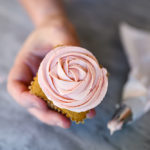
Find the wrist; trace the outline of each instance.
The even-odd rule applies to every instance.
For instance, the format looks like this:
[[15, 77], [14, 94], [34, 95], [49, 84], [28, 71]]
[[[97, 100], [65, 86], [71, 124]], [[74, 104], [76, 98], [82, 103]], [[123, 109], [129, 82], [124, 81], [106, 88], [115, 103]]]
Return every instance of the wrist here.
[[47, 21], [47, 17], [48, 18], [52, 20], [55, 18], [66, 18], [66, 16], [62, 1], [60, 0], [20, 0], [20, 1], [22, 4], [26, 9], [33, 22], [36, 25], [34, 26], [39, 26], [44, 23], [46, 19]]
[[[48, 17], [42, 22], [37, 27], [38, 30], [42, 29], [46, 29], [47, 30], [48, 28], [48, 31], [51, 31], [57, 34], [55, 35], [55, 34], [53, 35], [54, 37], [59, 34], [60, 36], [58, 39], [60, 38], [61, 40], [62, 36], [61, 37], [62, 34], [64, 39], [62, 41], [67, 39], [67, 41], [71, 41], [70, 44], [71, 45], [79, 46], [80, 44], [79, 40], [74, 27], [72, 23], [68, 20], [69, 19], [63, 16], [51, 16], [49, 17]], [[63, 42], [59, 43], [60, 45], [62, 44], [63, 46]], [[57, 44], [53, 46], [59, 45]], [[67, 38], [70, 37], [69, 39]]]
[[70, 23], [71, 24], [67, 17], [63, 15], [48, 15], [43, 18], [43, 19], [36, 23], [36, 26], [37, 28], [42, 26], [54, 24], [61, 24], [67, 22], [65, 23]]

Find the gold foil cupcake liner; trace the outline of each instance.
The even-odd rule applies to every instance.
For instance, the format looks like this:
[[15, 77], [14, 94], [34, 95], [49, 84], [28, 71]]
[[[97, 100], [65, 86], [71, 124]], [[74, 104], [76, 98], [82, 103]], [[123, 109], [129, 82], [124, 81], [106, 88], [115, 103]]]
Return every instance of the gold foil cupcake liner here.
[[49, 108], [54, 110], [62, 114], [73, 121], [74, 121], [77, 123], [75, 124], [84, 123], [85, 118], [86, 120], [86, 114], [90, 111], [80, 112], [81, 113], [71, 111], [69, 110], [60, 108], [54, 105], [53, 102], [48, 99], [45, 95], [40, 87], [40, 86], [38, 82], [38, 77], [36, 76], [31, 83], [31, 85], [29, 87], [30, 93], [35, 95], [46, 101]]

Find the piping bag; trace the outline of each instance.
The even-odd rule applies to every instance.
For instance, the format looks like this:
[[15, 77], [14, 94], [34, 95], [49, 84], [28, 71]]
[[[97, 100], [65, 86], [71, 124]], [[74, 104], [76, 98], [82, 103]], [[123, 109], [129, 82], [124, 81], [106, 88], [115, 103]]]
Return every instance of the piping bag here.
[[130, 70], [128, 77], [128, 79], [123, 88], [122, 99], [122, 101], [119, 107], [116, 111], [112, 118], [108, 123], [107, 126], [110, 131], [111, 134], [118, 130], [121, 130], [124, 125], [130, 123], [131, 123], [143, 116], [146, 112], [150, 110], [150, 33], [149, 33], [145, 31], [139, 30], [123, 22], [120, 26], [120, 34], [122, 42], [126, 55], [128, 59]]

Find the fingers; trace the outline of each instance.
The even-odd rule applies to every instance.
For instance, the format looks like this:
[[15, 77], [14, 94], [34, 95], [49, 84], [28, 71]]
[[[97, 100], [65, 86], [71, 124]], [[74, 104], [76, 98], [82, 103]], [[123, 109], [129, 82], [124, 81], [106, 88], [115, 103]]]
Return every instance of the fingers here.
[[28, 68], [27, 68], [22, 64], [23, 65], [18, 65], [14, 66], [9, 76], [8, 83], [8, 90], [18, 103], [27, 108], [31, 114], [32, 114], [40, 120], [45, 123], [49, 125], [55, 125], [59, 126], [63, 128], [69, 128], [71, 124], [69, 119], [68, 119], [64, 116], [47, 108], [47, 104], [41, 99], [29, 93], [28, 86], [30, 83], [32, 79], [32, 77]]
[[24, 67], [24, 65], [16, 65], [18, 66], [14, 66], [9, 76], [8, 83], [8, 90], [18, 103], [29, 110], [30, 113], [43, 122], [49, 125], [55, 125], [59, 126], [63, 128], [69, 128], [71, 124], [70, 120], [68, 119], [64, 116], [47, 108], [47, 104], [41, 99], [29, 93], [28, 86], [30, 83], [32, 79], [32, 76], [30, 79], [30, 74], [28, 68]]
[[34, 107], [42, 110], [47, 108], [47, 106], [45, 102], [41, 99], [37, 97], [34, 95], [30, 94], [29, 90], [28, 92], [28, 87], [23, 83], [20, 81], [10, 81], [8, 84], [8, 88], [9, 92], [19, 104], [26, 108], [29, 108]]
[[44, 123], [48, 124], [49, 125], [58, 126], [64, 128], [69, 128], [71, 125], [71, 121], [67, 118], [61, 114], [52, 110], [48, 109], [44, 110], [46, 111], [40, 110], [39, 110], [36, 108], [32, 108], [28, 109], [29, 112], [36, 117], [36, 118]]
[[[9, 92], [15, 99], [19, 100], [20, 98], [21, 93], [25, 91], [28, 91], [28, 87], [33, 78], [32, 73], [29, 67], [21, 61], [17, 63], [15, 63], [10, 72], [8, 78], [8, 82], [7, 87]], [[18, 57], [17, 60], [19, 59]]]
[[85, 116], [90, 119], [94, 117], [96, 114], [96, 113], [95, 109], [91, 109], [87, 115]]
[[36, 108], [40, 110], [44, 110], [48, 109], [47, 106], [46, 102], [40, 98], [36, 96], [31, 94], [27, 91], [26, 91], [22, 93], [20, 97], [22, 99], [20, 101], [22, 106], [26, 107], [27, 108]]
[[15, 65], [12, 69], [10, 73], [8, 78], [8, 82], [7, 87], [9, 92], [13, 97], [16, 101], [24, 107], [28, 108], [31, 107], [35, 107], [40, 109], [44, 109], [47, 108], [47, 107], [44, 101], [41, 99], [29, 93], [29, 91], [28, 87], [33, 78], [31, 71], [26, 65], [21, 62], [19, 64], [15, 64]]

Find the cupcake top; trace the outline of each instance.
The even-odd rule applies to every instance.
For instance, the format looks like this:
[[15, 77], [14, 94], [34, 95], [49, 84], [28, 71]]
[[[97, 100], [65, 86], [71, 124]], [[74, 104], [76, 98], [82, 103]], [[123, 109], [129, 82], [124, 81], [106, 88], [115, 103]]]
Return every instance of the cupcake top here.
[[98, 62], [92, 53], [85, 49], [80, 47], [70, 46], [62, 46], [54, 49], [49, 52], [45, 57], [41, 63], [38, 72], [38, 81], [41, 88], [49, 100], [50, 100], [58, 107], [70, 110], [76, 112], [81, 112], [89, 110], [95, 107], [100, 104], [104, 97], [106, 93], [108, 84], [108, 80], [107, 73], [106, 69], [99, 66]]

